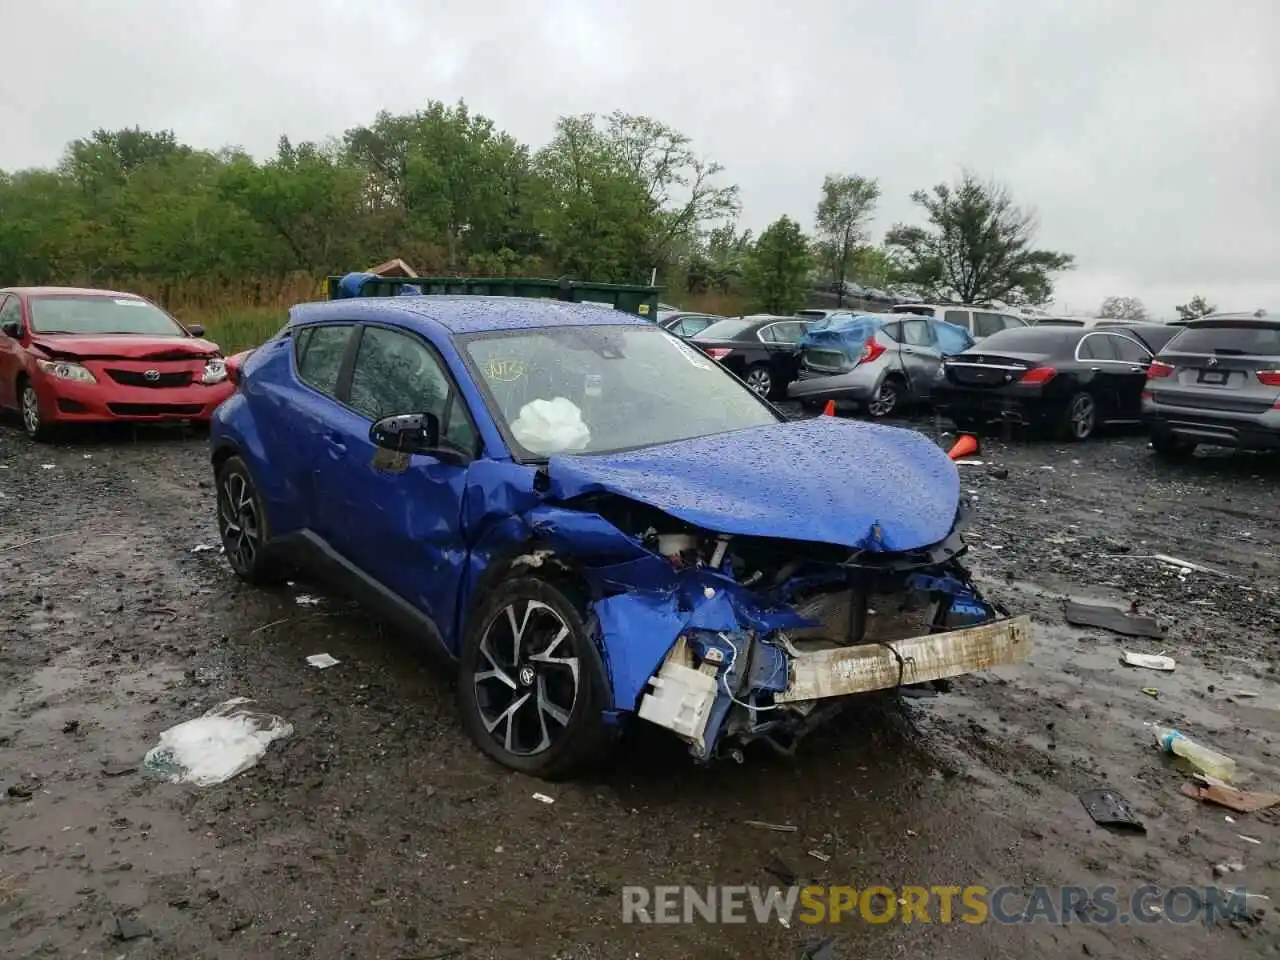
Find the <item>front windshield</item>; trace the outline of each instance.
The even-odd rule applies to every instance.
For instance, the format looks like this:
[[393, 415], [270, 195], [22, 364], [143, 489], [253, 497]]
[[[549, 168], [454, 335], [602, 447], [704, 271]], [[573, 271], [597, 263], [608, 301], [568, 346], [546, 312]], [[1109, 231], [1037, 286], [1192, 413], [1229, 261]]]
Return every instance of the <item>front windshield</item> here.
[[170, 316], [153, 304], [145, 300], [109, 296], [57, 295], [33, 297], [30, 301], [31, 325], [33, 332], [52, 334], [92, 335], [109, 334], [134, 334], [158, 336], [184, 336], [185, 332]]
[[541, 458], [556, 453], [600, 453], [635, 448], [774, 423], [781, 419], [703, 353], [657, 327], [646, 326], [606, 325], [598, 326], [564, 326], [462, 337], [467, 356], [488, 394], [491, 408], [521, 448], [521, 458]]

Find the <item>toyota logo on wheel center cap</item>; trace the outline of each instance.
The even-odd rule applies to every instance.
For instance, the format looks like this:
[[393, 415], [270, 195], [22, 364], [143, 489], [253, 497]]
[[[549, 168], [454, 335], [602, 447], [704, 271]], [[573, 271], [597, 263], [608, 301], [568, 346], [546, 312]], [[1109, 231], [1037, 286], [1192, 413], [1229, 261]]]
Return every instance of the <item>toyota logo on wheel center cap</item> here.
[[521, 685], [527, 687], [533, 684], [535, 677], [534, 669], [530, 665], [526, 664], [519, 669], [517, 677]]

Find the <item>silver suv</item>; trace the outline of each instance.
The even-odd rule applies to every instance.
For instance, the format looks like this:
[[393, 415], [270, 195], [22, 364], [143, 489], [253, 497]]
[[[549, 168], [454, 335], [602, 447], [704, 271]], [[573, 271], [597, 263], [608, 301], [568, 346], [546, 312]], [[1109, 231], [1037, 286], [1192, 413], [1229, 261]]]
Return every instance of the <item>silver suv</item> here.
[[812, 408], [831, 400], [851, 402], [863, 407], [872, 417], [883, 417], [908, 404], [927, 401], [944, 354], [933, 325], [926, 317], [882, 315], [860, 315], [870, 336], [862, 343], [860, 355], [854, 356], [840, 344], [808, 344], [802, 347], [797, 379], [788, 385], [788, 397]]
[[1030, 325], [1028, 320], [1010, 313], [978, 305], [907, 303], [893, 306], [889, 311], [894, 314], [913, 314], [932, 317], [966, 329], [976, 341], [1005, 329], [1021, 327]]
[[1255, 314], [1218, 314], [1192, 321], [1161, 350], [1149, 367], [1142, 397], [1142, 415], [1150, 430], [1153, 449], [1161, 456], [1173, 458], [1189, 456], [1200, 443], [1248, 449], [1280, 449], [1280, 317], [1269, 319], [1263, 310]]

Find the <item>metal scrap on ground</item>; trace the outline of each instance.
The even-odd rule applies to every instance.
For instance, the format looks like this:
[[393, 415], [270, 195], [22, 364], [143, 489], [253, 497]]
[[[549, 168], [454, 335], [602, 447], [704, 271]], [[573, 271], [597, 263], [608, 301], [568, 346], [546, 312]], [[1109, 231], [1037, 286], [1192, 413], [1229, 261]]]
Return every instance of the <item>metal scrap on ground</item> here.
[[1134, 615], [1118, 608], [1074, 602], [1068, 602], [1064, 615], [1067, 622], [1076, 626], [1088, 626], [1103, 629], [1126, 636], [1160, 639], [1165, 638], [1165, 630], [1154, 618]]

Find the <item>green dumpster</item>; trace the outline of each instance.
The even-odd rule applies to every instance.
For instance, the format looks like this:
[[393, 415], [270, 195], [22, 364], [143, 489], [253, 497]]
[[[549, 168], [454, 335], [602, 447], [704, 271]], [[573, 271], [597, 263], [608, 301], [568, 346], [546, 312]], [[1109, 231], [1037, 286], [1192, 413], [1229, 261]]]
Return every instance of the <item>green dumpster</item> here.
[[508, 277], [384, 277], [368, 273], [354, 273], [327, 277], [328, 298], [378, 297], [418, 294], [429, 295], [474, 295], [554, 299], [578, 303], [592, 303], [631, 313], [656, 322], [660, 287], [614, 284], [540, 278]]

